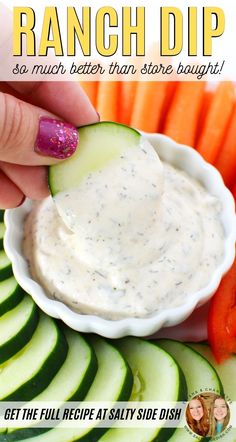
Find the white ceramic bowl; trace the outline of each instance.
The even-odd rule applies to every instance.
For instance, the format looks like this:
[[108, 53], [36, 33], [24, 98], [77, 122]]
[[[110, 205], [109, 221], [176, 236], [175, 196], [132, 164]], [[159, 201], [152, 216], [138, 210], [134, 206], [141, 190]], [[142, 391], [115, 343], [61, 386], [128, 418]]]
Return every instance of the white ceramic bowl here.
[[205, 162], [201, 156], [193, 149], [176, 143], [163, 135], [155, 134], [145, 134], [157, 151], [161, 159], [185, 171], [190, 175], [200, 181], [209, 192], [218, 197], [222, 205], [221, 220], [225, 231], [224, 254], [224, 259], [214, 273], [207, 286], [188, 297], [183, 305], [173, 308], [166, 309], [149, 318], [127, 318], [119, 320], [109, 320], [96, 316], [76, 313], [63, 303], [49, 298], [42, 287], [31, 277], [27, 263], [22, 253], [23, 226], [24, 220], [31, 207], [31, 201], [26, 201], [19, 209], [7, 210], [5, 216], [6, 232], [4, 245], [6, 252], [11, 260], [15, 277], [24, 290], [30, 294], [41, 309], [49, 315], [60, 319], [73, 329], [84, 332], [93, 332], [109, 338], [118, 338], [126, 335], [145, 336], [152, 334], [164, 326], [172, 326], [181, 322], [189, 316], [195, 308], [206, 302], [215, 292], [222, 277], [230, 267], [235, 255], [236, 225], [235, 207], [233, 197], [224, 185], [222, 178], [216, 169]]

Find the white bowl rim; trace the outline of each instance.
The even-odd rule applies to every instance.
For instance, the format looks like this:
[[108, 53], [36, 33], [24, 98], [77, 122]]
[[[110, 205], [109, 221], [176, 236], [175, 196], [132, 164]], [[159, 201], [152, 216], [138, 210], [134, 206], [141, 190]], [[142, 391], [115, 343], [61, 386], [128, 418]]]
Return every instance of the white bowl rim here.
[[[150, 317], [140, 318], [127, 318], [116, 320], [111, 320], [96, 316], [78, 313], [72, 310], [60, 301], [48, 298], [43, 288], [35, 281], [31, 277], [29, 273], [27, 261], [22, 254], [20, 236], [22, 236], [22, 230], [23, 221], [19, 223], [19, 217], [25, 215], [28, 211], [31, 203], [27, 199], [23, 205], [16, 209], [6, 210], [4, 219], [6, 226], [6, 231], [4, 239], [4, 247], [7, 254], [12, 263], [13, 272], [18, 282], [26, 292], [30, 294], [36, 303], [44, 312], [53, 317], [61, 320], [73, 329], [82, 332], [95, 333], [108, 338], [119, 338], [127, 335], [142, 336], [147, 336], [153, 334], [161, 328], [175, 325], [180, 323], [186, 319], [192, 312], [197, 307], [208, 301], [217, 289], [223, 275], [228, 271], [232, 264], [235, 256], [236, 224], [235, 206], [233, 197], [229, 190], [224, 185], [223, 180], [219, 172], [211, 165], [206, 162], [197, 151], [190, 147], [179, 144], [162, 134], [144, 134], [151, 141], [160, 141], [168, 145], [167, 149], [171, 149], [182, 154], [189, 160], [187, 173], [191, 176], [191, 164], [197, 167], [199, 173], [203, 171], [207, 172], [208, 180], [214, 180], [221, 194], [220, 199], [224, 204], [225, 209], [222, 212], [222, 218], [224, 216], [230, 220], [229, 232], [226, 236], [224, 245], [225, 255], [223, 260], [214, 272], [210, 281], [205, 287], [189, 296], [184, 304], [173, 308], [166, 309]], [[15, 223], [17, 217], [18, 224]]]

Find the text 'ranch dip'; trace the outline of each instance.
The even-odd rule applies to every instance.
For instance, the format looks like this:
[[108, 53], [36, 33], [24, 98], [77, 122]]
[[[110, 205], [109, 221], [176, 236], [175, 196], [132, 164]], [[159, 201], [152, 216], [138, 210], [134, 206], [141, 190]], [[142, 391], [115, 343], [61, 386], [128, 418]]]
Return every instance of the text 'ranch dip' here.
[[80, 312], [100, 315], [106, 318], [117, 319], [124, 317], [145, 317], [163, 309], [177, 306], [186, 301], [186, 297], [202, 288], [208, 284], [214, 271], [222, 260], [224, 234], [220, 219], [220, 203], [215, 197], [210, 195], [198, 182], [186, 173], [160, 161], [154, 149], [146, 140], [142, 140], [139, 149], [130, 149], [102, 169], [87, 175], [77, 189], [56, 196], [57, 204], [64, 214], [62, 219], [51, 197], [35, 204], [25, 223], [24, 253], [29, 262], [32, 275], [43, 286], [50, 297], [60, 300]]

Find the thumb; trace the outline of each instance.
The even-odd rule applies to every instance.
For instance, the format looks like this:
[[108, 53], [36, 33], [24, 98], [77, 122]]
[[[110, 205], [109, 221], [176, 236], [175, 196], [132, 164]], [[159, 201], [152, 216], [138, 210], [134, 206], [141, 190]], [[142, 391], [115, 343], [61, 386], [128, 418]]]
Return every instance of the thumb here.
[[57, 159], [65, 159], [71, 156], [75, 152], [78, 142], [78, 132], [75, 126], [58, 120], [54, 115], [40, 108], [20, 100], [13, 96], [6, 94], [0, 92], [0, 161], [24, 165], [47, 165], [54, 164]]

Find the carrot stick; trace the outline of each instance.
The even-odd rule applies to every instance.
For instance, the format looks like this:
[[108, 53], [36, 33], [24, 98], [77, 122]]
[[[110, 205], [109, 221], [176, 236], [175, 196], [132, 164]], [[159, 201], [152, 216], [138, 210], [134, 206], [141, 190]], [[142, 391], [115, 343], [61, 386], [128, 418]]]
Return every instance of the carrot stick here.
[[236, 105], [235, 103], [233, 113], [231, 117], [227, 132], [219, 155], [216, 161], [215, 165], [222, 175], [223, 178], [226, 185], [229, 187], [233, 186], [236, 179]]
[[167, 86], [167, 82], [153, 82], [139, 81], [137, 87], [134, 102], [132, 114], [131, 121], [130, 123], [132, 127], [148, 132], [157, 132], [159, 129], [163, 108], [166, 96]]
[[120, 82], [116, 81], [100, 81], [99, 83], [96, 108], [100, 116], [101, 120], [106, 121], [117, 121], [118, 115], [118, 106], [119, 90]]
[[94, 107], [95, 106], [96, 106], [97, 93], [98, 87], [98, 81], [85, 81], [80, 83], [83, 89], [89, 98]]
[[208, 318], [208, 339], [213, 353], [218, 363], [228, 358], [231, 354], [236, 352], [236, 334], [230, 334], [235, 330], [231, 323], [232, 313], [236, 308], [236, 258], [231, 268], [222, 280], [217, 291], [211, 301]]
[[168, 81], [167, 87], [166, 96], [163, 108], [161, 119], [159, 130], [162, 134], [163, 132], [167, 114], [172, 103], [178, 84], [178, 82], [176, 81], [170, 81], [169, 83]]
[[135, 95], [138, 82], [136, 81], [123, 81], [122, 83], [121, 81], [120, 92], [119, 104], [118, 115], [118, 122], [128, 125], [130, 124]]
[[234, 99], [234, 87], [232, 82], [223, 82], [219, 84], [216, 90], [208, 112], [204, 124], [203, 129], [197, 144], [197, 149], [202, 156], [210, 163], [214, 163], [219, 153], [228, 123], [233, 109]]
[[195, 145], [197, 145], [199, 139], [202, 132], [202, 130], [204, 126], [205, 120], [209, 110], [214, 94], [214, 91], [212, 90], [208, 90], [208, 89], [204, 91], [204, 94], [201, 108], [200, 113], [198, 124], [197, 132], [196, 136]]
[[171, 106], [167, 115], [163, 133], [180, 143], [194, 146], [199, 115], [203, 98], [205, 83], [203, 82], [180, 82], [177, 87]]

